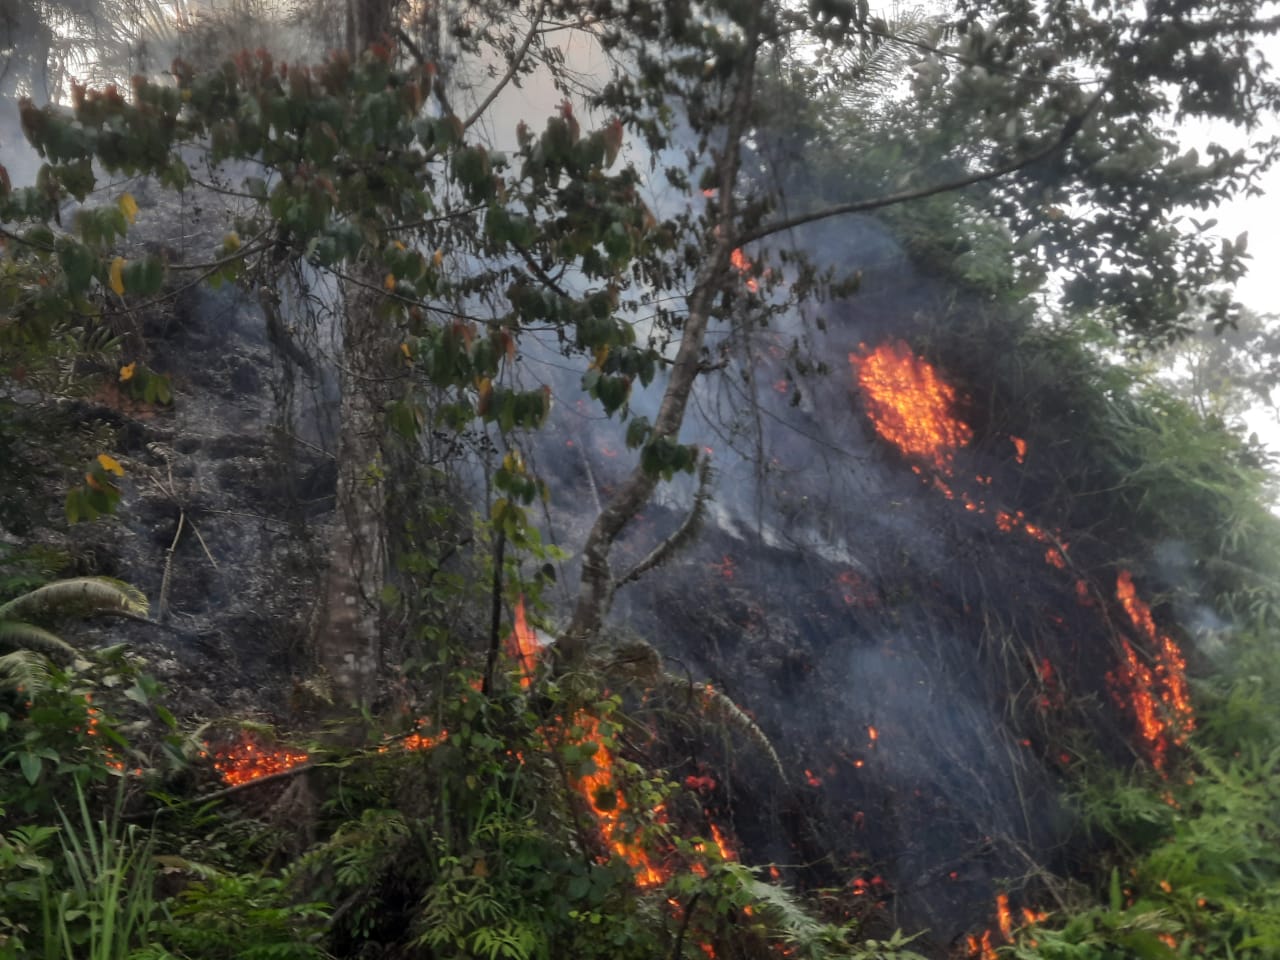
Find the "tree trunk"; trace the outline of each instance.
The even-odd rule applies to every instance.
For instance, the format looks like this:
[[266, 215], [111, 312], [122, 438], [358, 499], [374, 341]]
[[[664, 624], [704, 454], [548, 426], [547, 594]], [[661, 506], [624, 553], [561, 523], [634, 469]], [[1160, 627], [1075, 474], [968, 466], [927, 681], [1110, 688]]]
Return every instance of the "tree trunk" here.
[[320, 608], [314, 647], [317, 659], [330, 676], [336, 705], [367, 705], [373, 701], [382, 660], [381, 597], [386, 575], [386, 489], [382, 474], [384, 464], [382, 411], [388, 372], [386, 339], [376, 313], [379, 295], [372, 290], [348, 286], [343, 321], [344, 344], [337, 460], [338, 466], [335, 519], [330, 541], [330, 564], [319, 601]]
[[394, 12], [398, 0], [346, 0], [346, 17], [347, 49], [353, 59], [368, 48], [372, 44], [379, 41], [392, 31]]
[[[677, 439], [703, 359], [703, 348], [715, 300], [730, 274], [730, 257], [736, 245], [734, 191], [739, 173], [741, 144], [753, 98], [757, 37], [752, 37], [736, 84], [722, 151], [716, 158], [718, 191], [718, 224], [714, 229], [714, 241], [693, 280], [681, 340], [652, 430], [651, 440]], [[571, 622], [556, 644], [562, 666], [572, 667], [584, 657], [600, 632], [618, 586], [609, 564], [613, 543], [651, 497], [659, 479], [638, 464], [600, 512], [584, 544], [581, 581]]]

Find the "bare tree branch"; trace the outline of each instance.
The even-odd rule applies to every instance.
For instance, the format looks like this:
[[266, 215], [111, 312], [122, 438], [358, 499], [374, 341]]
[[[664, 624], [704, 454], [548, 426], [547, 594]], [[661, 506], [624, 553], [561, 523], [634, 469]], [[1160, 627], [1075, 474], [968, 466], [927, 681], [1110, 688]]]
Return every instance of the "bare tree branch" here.
[[1078, 133], [1091, 114], [1097, 109], [1105, 92], [1105, 87], [1094, 95], [1081, 113], [1067, 122], [1058, 137], [1039, 150], [995, 168], [978, 172], [969, 176], [924, 187], [914, 188], [878, 197], [841, 204], [802, 214], [746, 231], [738, 235], [738, 244], [743, 245], [803, 225], [842, 215], [865, 212], [958, 190], [1005, 176], [1043, 160], [1060, 150]]

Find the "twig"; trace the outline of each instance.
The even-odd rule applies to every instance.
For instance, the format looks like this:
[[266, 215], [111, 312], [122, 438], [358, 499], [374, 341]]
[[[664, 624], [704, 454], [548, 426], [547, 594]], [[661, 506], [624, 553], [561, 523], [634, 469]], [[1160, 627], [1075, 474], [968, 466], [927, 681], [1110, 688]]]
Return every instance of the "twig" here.
[[166, 617], [173, 558], [185, 524], [185, 510], [180, 509], [179, 518], [175, 534], [167, 551], [157, 607], [157, 618], [162, 620]]
[[497, 664], [500, 647], [500, 639], [499, 635], [501, 611], [503, 562], [506, 542], [505, 531], [499, 526], [494, 554], [494, 568], [492, 586], [492, 606], [490, 643], [481, 692], [483, 696], [489, 696], [492, 690], [493, 679]]
[[542, 0], [537, 9], [531, 17], [530, 28], [520, 47], [513, 56], [507, 72], [490, 91], [463, 124], [464, 130], [469, 129], [483, 114], [509, 82], [513, 79], [530, 46], [546, 8], [546, 0]]
[[202, 548], [207, 558], [215, 570], [220, 570], [219, 565], [212, 555], [197, 526], [193, 520], [190, 525]]
[[1065, 124], [1059, 136], [1046, 146], [1031, 154], [992, 169], [979, 172], [966, 177], [925, 187], [910, 189], [870, 199], [840, 204], [761, 226], [738, 235], [737, 240], [739, 246], [806, 224], [841, 215], [864, 212], [958, 190], [1005, 176], [1045, 159], [1063, 148], [1079, 131], [1098, 106], [1107, 88], [1103, 87], [1095, 95], [1083, 111]]
[[693, 894], [684, 909], [684, 913], [671, 956], [672, 960], [680, 960], [683, 942], [688, 927], [695, 908], [702, 894], [700, 890]]
[[705, 514], [706, 503], [710, 498], [710, 488], [711, 472], [709, 458], [703, 457], [699, 472], [699, 484], [691, 509], [677, 530], [660, 542], [653, 550], [626, 573], [616, 581], [615, 589], [638, 579], [644, 574], [668, 559], [695, 535]]

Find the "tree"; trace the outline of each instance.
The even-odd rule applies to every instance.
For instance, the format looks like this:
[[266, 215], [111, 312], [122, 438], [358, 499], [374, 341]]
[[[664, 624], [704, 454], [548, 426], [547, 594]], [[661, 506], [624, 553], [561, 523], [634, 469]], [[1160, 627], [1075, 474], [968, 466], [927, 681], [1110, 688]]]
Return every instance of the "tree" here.
[[[518, 430], [539, 426], [549, 410], [547, 390], [519, 386], [521, 342], [545, 330], [584, 368], [583, 388], [609, 416], [625, 417], [636, 464], [596, 516], [584, 543], [579, 595], [558, 648], [563, 666], [577, 665], [595, 645], [620, 582], [610, 565], [613, 546], [665, 477], [696, 467], [698, 456], [679, 436], [696, 381], [733, 365], [707, 350], [710, 331], [745, 340], [776, 311], [836, 288], [837, 276], [817, 271], [791, 249], [795, 232], [824, 219], [896, 208], [963, 191], [962, 207], [1007, 236], [1025, 287], [1051, 267], [1067, 271], [1066, 303], [1095, 310], [1126, 335], [1155, 342], [1185, 333], [1188, 298], [1202, 291], [1213, 323], [1229, 322], [1235, 307], [1218, 289], [1243, 271], [1245, 240], [1218, 242], [1172, 219], [1177, 210], [1247, 191], [1277, 150], [1272, 140], [1250, 153], [1179, 154], [1169, 130], [1153, 130], [1152, 117], [1221, 119], [1252, 129], [1280, 103], [1253, 40], [1276, 29], [1253, 2], [1062, 5], [1041, 11], [1010, 0], [899, 29], [861, 4], [817, 0], [802, 11], [767, 1], [617, 5], [601, 0], [587, 12], [568, 4], [469, 6], [419, 44], [406, 33], [314, 68], [276, 63], [267, 51], [243, 52], [219, 70], [203, 73], [176, 61], [171, 82], [135, 77], [131, 101], [115, 89], [74, 92], [72, 111], [22, 105], [23, 130], [48, 161], [35, 187], [0, 192], [11, 269], [4, 284], [14, 330], [107, 291], [146, 302], [177, 271], [274, 287], [287, 267], [304, 263], [342, 285], [347, 306], [339, 508], [350, 507], [333, 549], [364, 552], [335, 590], [320, 657], [336, 671], [344, 699], [367, 699], [376, 656], [385, 428], [411, 439], [423, 428], [486, 426], [509, 454], [493, 476], [492, 522], [502, 538], [521, 546], [532, 524], [525, 510], [542, 488], [518, 454]], [[127, 208], [79, 209], [69, 231], [50, 228], [66, 198], [84, 201], [97, 182], [94, 168], [155, 175], [171, 190], [202, 182], [181, 149], [202, 144], [213, 163], [234, 160], [260, 168], [230, 189], [244, 211], [207, 264], [165, 264], [156, 254], [125, 261], [113, 246], [128, 229]], [[539, 133], [520, 123], [511, 151], [500, 151], [481, 133], [502, 90], [542, 69], [567, 95]], [[854, 93], [876, 79], [868, 65], [890, 55], [913, 75], [911, 93], [870, 112]], [[553, 42], [577, 33], [608, 54], [608, 75], [584, 89]], [[493, 78], [470, 111], [455, 111], [462, 75], [496, 55]], [[629, 414], [631, 388], [660, 378], [664, 390], [654, 421]], [[686, 200], [658, 217], [641, 196], [651, 182], [664, 181]], [[580, 118], [588, 105], [604, 114], [589, 132]], [[843, 171], [812, 155], [827, 149], [847, 163]], [[774, 147], [778, 132], [801, 150]]]

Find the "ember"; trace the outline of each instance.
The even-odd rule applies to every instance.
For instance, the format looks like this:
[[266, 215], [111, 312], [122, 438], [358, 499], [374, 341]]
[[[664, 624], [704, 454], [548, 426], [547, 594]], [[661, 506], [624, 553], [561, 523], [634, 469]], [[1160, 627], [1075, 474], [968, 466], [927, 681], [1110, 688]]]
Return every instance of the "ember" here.
[[228, 785], [238, 785], [287, 770], [307, 762], [309, 758], [305, 752], [296, 752], [280, 747], [267, 747], [259, 743], [258, 738], [248, 730], [242, 730], [238, 741], [214, 752], [213, 766]]

